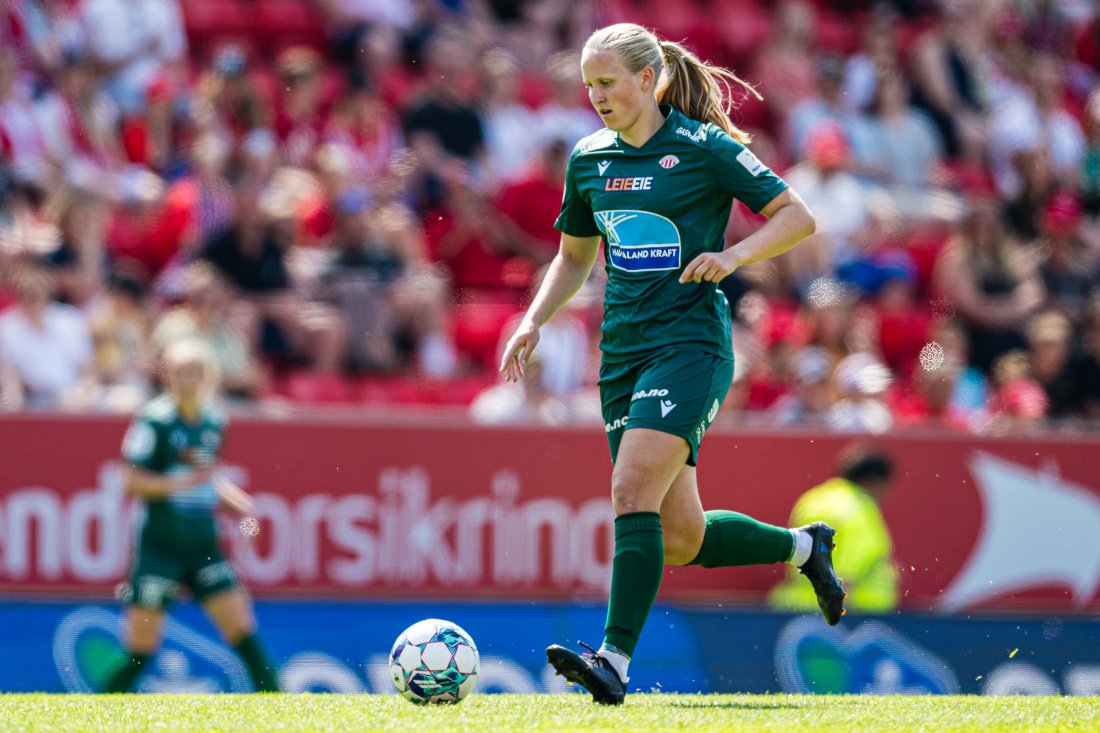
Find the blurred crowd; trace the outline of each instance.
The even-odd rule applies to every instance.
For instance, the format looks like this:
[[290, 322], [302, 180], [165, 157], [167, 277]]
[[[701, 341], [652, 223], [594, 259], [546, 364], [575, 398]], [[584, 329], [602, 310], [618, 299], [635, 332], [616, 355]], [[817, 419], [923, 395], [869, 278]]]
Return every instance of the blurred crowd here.
[[[157, 388], [159, 355], [176, 339], [202, 339], [216, 357], [226, 398], [247, 402], [457, 404], [485, 422], [599, 420], [594, 388], [603, 278], [601, 266], [578, 297], [545, 327], [531, 377], [521, 385], [497, 384], [495, 367], [502, 336], [519, 316], [557, 247], [556, 219], [566, 158], [577, 140], [602, 126], [583, 94], [577, 51], [593, 28], [623, 20], [643, 23], [756, 84], [764, 99], [734, 97], [734, 120], [754, 134], [753, 149], [803, 195], [818, 219], [818, 232], [786, 257], [741, 270], [721, 284], [733, 310], [737, 373], [722, 419], [753, 424], [826, 426], [864, 432], [930, 427], [999, 435], [1100, 418], [1100, 14], [1088, 0], [683, 0], [0, 0], [0, 405], [3, 409], [132, 410]], [[761, 224], [747, 209], [735, 206], [728, 237], [735, 242]]]

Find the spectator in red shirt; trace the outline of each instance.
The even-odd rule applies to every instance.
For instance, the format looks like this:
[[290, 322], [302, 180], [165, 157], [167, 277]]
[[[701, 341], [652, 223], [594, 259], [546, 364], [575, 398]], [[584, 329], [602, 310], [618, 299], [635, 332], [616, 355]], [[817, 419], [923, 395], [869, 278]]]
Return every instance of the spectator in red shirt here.
[[499, 215], [495, 213], [485, 192], [464, 183], [455, 183], [448, 187], [443, 207], [427, 214], [425, 229], [431, 257], [446, 266], [450, 273], [453, 287], [463, 297], [471, 297], [478, 300], [502, 300], [518, 302], [531, 278], [533, 269], [531, 262], [515, 256], [515, 243], [507, 236], [506, 228], [498, 224]]
[[503, 216], [504, 223], [513, 228], [512, 236], [519, 242], [528, 241], [524, 249], [535, 262], [548, 262], [556, 254], [561, 234], [553, 227], [559, 211], [566, 163], [570, 150], [564, 140], [554, 139], [546, 146], [527, 173], [517, 180], [504, 186], [497, 198], [496, 206]]
[[278, 67], [286, 91], [275, 121], [275, 131], [282, 145], [284, 162], [294, 166], [308, 168], [323, 139], [327, 116], [323, 96], [323, 61], [317, 52], [308, 48], [300, 47], [286, 50], [280, 57]]

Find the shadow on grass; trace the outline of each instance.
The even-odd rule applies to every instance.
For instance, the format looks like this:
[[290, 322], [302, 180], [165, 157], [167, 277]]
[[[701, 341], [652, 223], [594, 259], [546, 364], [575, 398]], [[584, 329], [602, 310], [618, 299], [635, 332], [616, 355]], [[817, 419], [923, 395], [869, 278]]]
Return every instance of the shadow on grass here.
[[676, 708], [705, 709], [763, 710], [772, 709], [795, 709], [805, 707], [802, 703], [778, 701], [772, 702], [753, 702], [723, 701], [719, 702], [695, 701], [688, 701], [672, 701], [667, 703], [669, 707]]
[[[666, 702], [668, 706], [674, 708], [703, 709], [758, 710], [781, 709], [797, 709], [807, 707], [807, 703], [801, 702], [780, 700], [768, 701], [719, 701], [709, 702], [705, 700], [674, 700]], [[830, 706], [844, 705], [852, 701], [830, 698]]]

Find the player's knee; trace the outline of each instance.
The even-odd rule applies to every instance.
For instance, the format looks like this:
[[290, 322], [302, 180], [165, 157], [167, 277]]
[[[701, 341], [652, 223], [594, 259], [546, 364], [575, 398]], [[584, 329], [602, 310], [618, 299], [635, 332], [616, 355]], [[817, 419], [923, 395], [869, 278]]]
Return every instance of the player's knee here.
[[664, 544], [664, 557], [666, 564], [677, 565], [687, 565], [698, 555], [701, 545], [702, 537], [697, 533], [683, 527], [665, 525], [662, 529]]
[[612, 501], [616, 516], [640, 512], [648, 512], [659, 511], [659, 498], [650, 497], [642, 478], [632, 471], [626, 470], [621, 471], [616, 467], [612, 480]]

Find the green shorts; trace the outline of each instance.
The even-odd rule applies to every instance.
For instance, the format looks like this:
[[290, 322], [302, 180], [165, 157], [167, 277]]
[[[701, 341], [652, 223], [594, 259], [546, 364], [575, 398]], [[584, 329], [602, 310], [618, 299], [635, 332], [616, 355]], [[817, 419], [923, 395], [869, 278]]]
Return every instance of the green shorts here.
[[651, 429], [683, 437], [690, 446], [689, 465], [696, 465], [700, 443], [705, 432], [715, 418], [732, 384], [734, 365], [732, 360], [700, 351], [682, 349], [668, 351], [642, 360], [601, 365], [599, 382], [603, 416], [612, 459], [614, 463], [625, 430], [638, 427]]
[[187, 587], [197, 602], [225, 590], [239, 586], [235, 570], [216, 545], [211, 545], [204, 548], [174, 549], [139, 539], [138, 547], [131, 574], [129, 588], [123, 595], [123, 600], [130, 604], [153, 609], [167, 608], [177, 597], [182, 587]]

